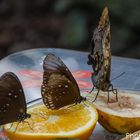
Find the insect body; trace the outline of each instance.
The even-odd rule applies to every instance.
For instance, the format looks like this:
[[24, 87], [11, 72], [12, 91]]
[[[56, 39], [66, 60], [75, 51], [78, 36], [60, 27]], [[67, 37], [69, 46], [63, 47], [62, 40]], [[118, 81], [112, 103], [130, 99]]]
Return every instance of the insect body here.
[[13, 122], [21, 122], [25, 120], [26, 118], [30, 118], [32, 116], [29, 114], [27, 114], [27, 110], [26, 105], [24, 93], [22, 86], [18, 78], [15, 74], [11, 72], [8, 72], [4, 74], [0, 77], [0, 125], [1, 125]]
[[[92, 80], [94, 87], [98, 90], [94, 101], [95, 101], [97, 97], [100, 90], [104, 91], [105, 93], [107, 90], [108, 94], [108, 103], [109, 101], [109, 92], [111, 91], [116, 94], [116, 102], [118, 99], [117, 94], [117, 90], [115, 89], [113, 89], [113, 85], [111, 83], [110, 79], [111, 61], [110, 41], [111, 40], [110, 31], [110, 24], [108, 12], [107, 6], [103, 11], [102, 15], [100, 19], [98, 27], [94, 30], [93, 37], [91, 42], [92, 50], [90, 55], [89, 53], [88, 60], [89, 58], [88, 64], [93, 66], [92, 67], [94, 72], [92, 74]], [[93, 87], [92, 91], [94, 89]]]
[[85, 98], [80, 95], [80, 91], [78, 85], [76, 81], [67, 67], [62, 61], [61, 59], [53, 54], [48, 54], [44, 60], [43, 67], [44, 71], [43, 76], [43, 82], [41, 88], [41, 92], [44, 104], [50, 109], [58, 109], [68, 105], [80, 103], [84, 100], [86, 100]]

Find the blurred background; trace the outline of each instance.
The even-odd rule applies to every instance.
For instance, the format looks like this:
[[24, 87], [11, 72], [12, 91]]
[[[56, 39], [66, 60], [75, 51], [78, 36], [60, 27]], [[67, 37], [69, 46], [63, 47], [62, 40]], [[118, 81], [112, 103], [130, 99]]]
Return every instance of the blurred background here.
[[87, 52], [90, 51], [90, 41], [92, 37], [92, 31], [97, 25], [103, 9], [103, 8], [108, 5], [110, 13], [111, 29], [112, 42], [111, 43], [112, 54], [118, 56], [137, 58], [140, 58], [140, 0], [119, 0], [115, 1], [109, 0], [108, 1], [102, 0], [42, 0], [0, 0], [0, 59], [10, 54], [19, 51], [27, 49], [38, 48], [51, 48], [49, 47], [70, 49], [83, 51]]

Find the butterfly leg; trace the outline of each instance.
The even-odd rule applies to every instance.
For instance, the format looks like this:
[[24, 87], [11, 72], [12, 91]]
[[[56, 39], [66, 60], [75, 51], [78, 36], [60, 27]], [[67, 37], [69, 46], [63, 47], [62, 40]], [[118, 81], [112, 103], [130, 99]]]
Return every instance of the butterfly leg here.
[[[17, 129], [20, 122], [19, 121], [14, 131], [14, 133], [15, 133]], [[14, 123], [12, 123], [9, 129], [10, 130], [13, 126]]]
[[14, 133], [15, 133], [18, 127], [21, 122], [18, 122], [18, 123], [14, 131]]
[[118, 100], [118, 94], [117, 89], [114, 89], [112, 83], [110, 86], [110, 90], [108, 90], [108, 104], [109, 102], [109, 92], [113, 92], [116, 96], [116, 103]]
[[[37, 114], [38, 113], [32, 113], [30, 114], [38, 116], [44, 119], [45, 121], [46, 119], [46, 118], [45, 114], [41, 113]], [[32, 117], [31, 119], [33, 120]]]
[[118, 93], [117, 89], [113, 89], [113, 93], [116, 94], [116, 102], [118, 102]]
[[[87, 91], [87, 95], [84, 97], [88, 99], [88, 98], [91, 99], [92, 95], [93, 94], [91, 94], [94, 89], [94, 86], [91, 91]], [[93, 102], [94, 102], [94, 101], [93, 100]]]
[[89, 92], [90, 93], [92, 93], [93, 89], [94, 91], [94, 86]]
[[94, 87], [89, 91], [87, 91], [87, 95], [84, 97], [87, 98], [93, 96], [91, 94], [94, 89]]
[[23, 121], [24, 123], [28, 123], [27, 124], [32, 131], [34, 131], [32, 127], [30, 125], [28, 121]]
[[109, 94], [110, 91], [108, 89], [108, 96], [107, 103], [109, 103], [109, 97], [110, 99]]
[[94, 99], [92, 102], [94, 102], [97, 98], [100, 90], [98, 90]]
[[9, 130], [13, 127], [13, 123], [12, 122], [10, 127]]
[[[93, 78], [93, 72], [91, 77], [92, 83], [96, 83], [95, 82]], [[91, 91], [88, 92], [91, 93], [94, 89], [94, 84], [93, 87], [91, 90]]]
[[46, 119], [46, 115], [42, 113], [39, 113], [39, 116], [43, 118], [45, 121]]
[[111, 85], [111, 90], [115, 95], [116, 93], [116, 103], [118, 100], [118, 94], [117, 89], [114, 89], [112, 83]]

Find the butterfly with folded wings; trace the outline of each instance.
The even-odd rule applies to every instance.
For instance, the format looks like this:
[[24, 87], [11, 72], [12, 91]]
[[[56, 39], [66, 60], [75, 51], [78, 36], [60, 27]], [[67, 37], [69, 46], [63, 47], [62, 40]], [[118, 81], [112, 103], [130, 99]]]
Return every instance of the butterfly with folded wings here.
[[27, 110], [25, 98], [23, 89], [21, 84], [18, 78], [15, 74], [11, 72], [8, 72], [4, 74], [0, 77], [0, 125], [1, 125], [14, 122], [21, 122], [25, 120], [26, 118], [30, 118], [32, 116], [29, 114], [27, 114]]
[[83, 101], [87, 99], [85, 98], [80, 95], [80, 91], [77, 83], [70, 71], [67, 67], [62, 61], [61, 59], [53, 54], [48, 54], [45, 58], [43, 64], [44, 73], [43, 74], [43, 82], [41, 88], [41, 92], [44, 104], [48, 107], [47, 108], [54, 110], [55, 109], [59, 109], [66, 106], [73, 104], [81, 103]]
[[91, 54], [88, 55], [88, 60], [89, 58], [88, 64], [93, 66], [92, 67], [94, 72], [93, 72], [91, 77], [94, 87], [93, 86], [92, 92], [95, 86], [96, 90], [97, 88], [97, 93], [94, 100], [95, 101], [98, 95], [100, 90], [104, 92], [108, 92], [108, 101], [106, 102], [109, 102], [109, 93], [112, 92], [115, 94], [116, 94], [116, 101], [118, 101], [117, 90], [118, 89], [114, 89], [112, 84], [110, 80], [111, 62], [111, 56], [110, 43], [111, 39], [110, 30], [110, 24], [108, 12], [108, 8], [106, 7], [105, 7], [102, 13], [102, 15], [100, 19], [98, 27], [94, 30], [93, 35], [93, 37], [91, 43], [92, 49]]

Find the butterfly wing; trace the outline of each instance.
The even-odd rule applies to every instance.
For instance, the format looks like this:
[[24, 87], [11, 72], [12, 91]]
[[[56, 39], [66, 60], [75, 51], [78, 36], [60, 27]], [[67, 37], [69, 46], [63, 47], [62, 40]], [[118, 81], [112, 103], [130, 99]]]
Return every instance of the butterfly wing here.
[[104, 74], [105, 76], [104, 78], [106, 82], [107, 80], [107, 83], [110, 83], [110, 78], [111, 62], [111, 52], [110, 45], [111, 39], [110, 28], [110, 24], [108, 10], [109, 9], [105, 8], [102, 15], [99, 23], [99, 27], [102, 28], [103, 28], [104, 33], [103, 34], [102, 44], [103, 50], [103, 65], [101, 70]]
[[0, 81], [0, 125], [16, 121], [19, 121], [20, 118], [19, 118], [22, 114], [26, 114], [26, 104], [23, 90], [20, 82], [18, 78], [15, 74], [11, 72], [8, 72], [1, 76]]
[[46, 106], [51, 109], [58, 109], [67, 105], [73, 104], [78, 102], [81, 96], [80, 95], [80, 91], [76, 81], [67, 67], [62, 61], [59, 57], [57, 57], [53, 54], [48, 54], [44, 60], [43, 68], [44, 68], [43, 80], [42, 89], [42, 94], [43, 100]]
[[102, 15], [100, 19], [98, 27], [95, 30], [93, 34], [92, 45], [92, 53], [88, 56], [89, 58], [89, 64], [91, 64], [93, 68], [94, 72], [93, 77], [92, 75], [92, 79], [94, 86], [98, 89], [104, 90], [103, 91], [108, 89], [110, 84], [110, 71], [111, 59], [110, 42], [111, 39], [110, 34], [110, 24], [109, 19], [108, 10], [106, 7], [103, 11]]

